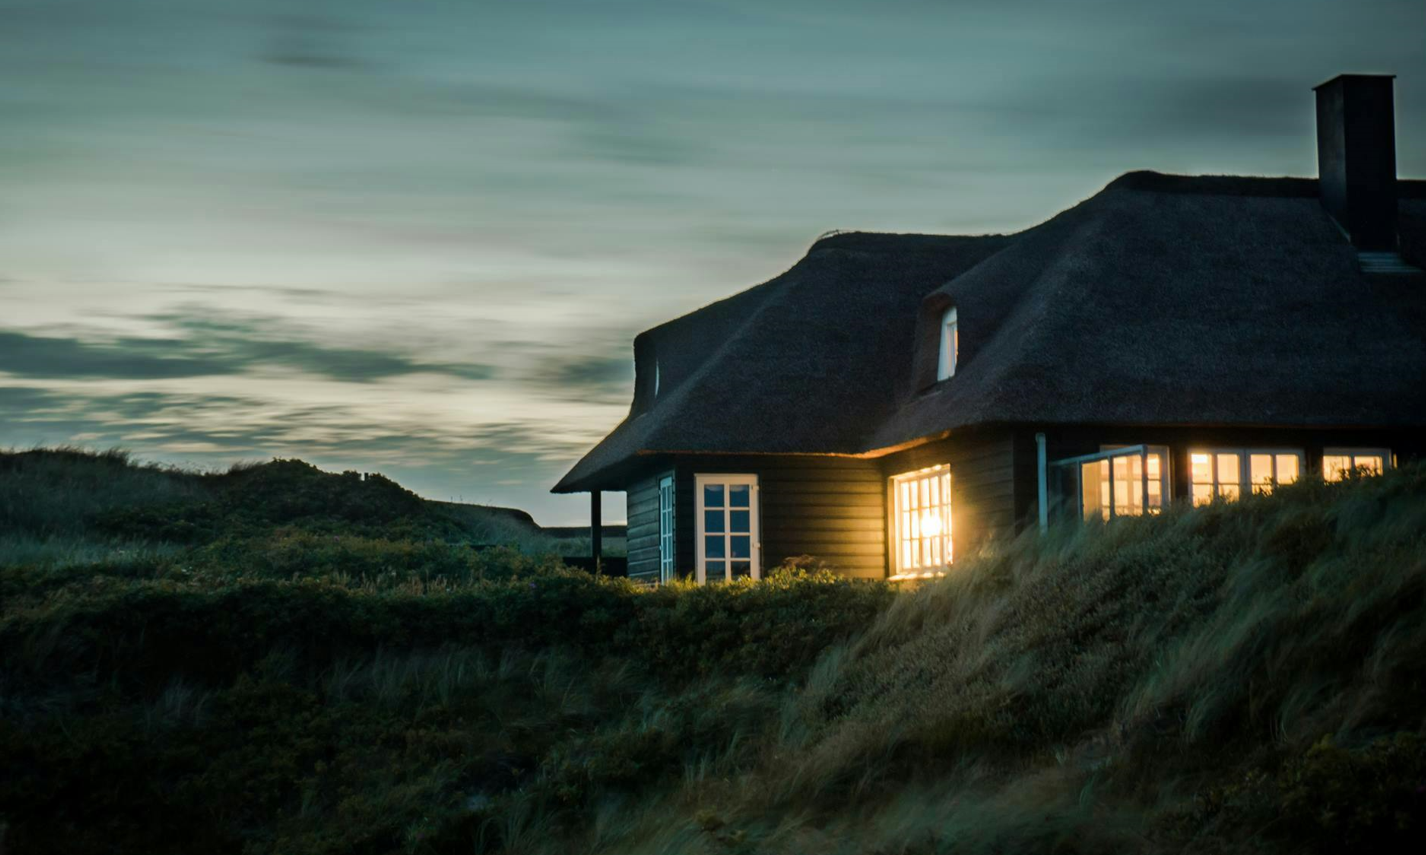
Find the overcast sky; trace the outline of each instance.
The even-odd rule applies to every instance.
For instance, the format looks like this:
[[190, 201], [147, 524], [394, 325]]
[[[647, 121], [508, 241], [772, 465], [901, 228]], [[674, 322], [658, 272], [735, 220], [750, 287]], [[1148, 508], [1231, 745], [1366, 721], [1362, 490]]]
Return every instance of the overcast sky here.
[[[548, 524], [586, 521], [587, 498], [549, 496], [552, 482], [625, 414], [632, 386], [631, 339], [637, 331], [778, 274], [827, 228], [976, 233], [1025, 228], [1133, 170], [1315, 175], [1311, 86], [1342, 71], [1397, 73], [1399, 174], [1426, 177], [1426, 4], [1419, 0], [1057, 0], [404, 0], [0, 0], [0, 446], [65, 443], [127, 447], [150, 459], [208, 466], [295, 455], [329, 468], [384, 472], [426, 496], [522, 506]], [[610, 496], [606, 516], [622, 519], [622, 496]]]

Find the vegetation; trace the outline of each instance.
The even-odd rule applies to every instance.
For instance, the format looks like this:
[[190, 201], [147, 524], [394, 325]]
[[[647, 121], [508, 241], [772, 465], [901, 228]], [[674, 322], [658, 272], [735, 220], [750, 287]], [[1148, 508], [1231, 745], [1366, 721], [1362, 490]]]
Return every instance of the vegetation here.
[[[282, 523], [206, 494], [180, 495], [187, 482], [143, 482], [173, 513], [142, 518], [158, 530], [181, 519], [206, 532], [184, 548], [144, 549], [78, 565], [10, 557], [0, 574], [0, 824], [15, 852], [791, 853], [1401, 851], [1417, 838], [1426, 808], [1426, 469], [1417, 467], [1334, 485], [1304, 483], [1243, 502], [1025, 535], [960, 564], [948, 578], [904, 592], [789, 568], [760, 583], [644, 590], [511, 549], [474, 552], [470, 563], [454, 562], [422, 518], [372, 516], [359, 501], [343, 522]], [[34, 506], [85, 509], [88, 497], [35, 494]]]
[[[528, 554], [589, 555], [589, 537], [551, 536], [521, 510], [425, 500], [379, 474], [327, 473], [299, 460], [277, 460], [264, 464], [240, 464], [224, 472], [200, 473], [152, 464], [138, 464], [124, 451], [93, 452], [64, 448], [0, 453], [0, 562], [62, 566], [132, 558], [134, 552], [170, 555], [187, 546], [212, 546], [224, 556], [270, 551], [264, 541], [275, 541], [278, 552], [291, 546], [281, 541], [322, 536], [343, 538], [348, 555], [364, 552], [369, 560], [400, 559], [401, 549], [392, 552], [391, 543], [449, 544], [453, 555], [469, 553], [469, 546], [510, 546]], [[605, 554], [617, 554], [621, 545], [606, 538]]]

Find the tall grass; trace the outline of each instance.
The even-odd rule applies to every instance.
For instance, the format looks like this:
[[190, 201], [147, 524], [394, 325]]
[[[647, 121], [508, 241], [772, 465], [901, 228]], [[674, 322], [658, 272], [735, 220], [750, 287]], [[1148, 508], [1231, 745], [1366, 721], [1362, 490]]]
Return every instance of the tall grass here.
[[[267, 580], [247, 570], [223, 576], [223, 552], [193, 576], [103, 576], [8, 600], [0, 614], [0, 749], [0, 818], [23, 851], [542, 853], [914, 853], [1274, 851], [1403, 851], [1426, 815], [1426, 469], [1414, 467], [1338, 485], [1304, 484], [1238, 503], [1023, 535], [962, 562], [949, 577], [901, 594], [807, 574], [714, 588], [669, 587], [656, 590], [532, 569], [452, 584]], [[321, 538], [287, 543], [291, 567], [336, 543]], [[164, 824], [137, 819], [160, 808]]]

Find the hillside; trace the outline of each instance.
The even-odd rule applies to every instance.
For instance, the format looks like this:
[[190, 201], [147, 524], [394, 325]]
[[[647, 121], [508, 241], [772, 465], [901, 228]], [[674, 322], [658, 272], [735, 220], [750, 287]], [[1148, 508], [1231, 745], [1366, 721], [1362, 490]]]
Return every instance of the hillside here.
[[[480, 566], [436, 574], [347, 571], [363, 554], [331, 552], [331, 531], [293, 532], [261, 563], [220, 539], [202, 547], [199, 563], [159, 553], [125, 554], [69, 570], [11, 562], [0, 571], [0, 819], [14, 852], [498, 853], [1080, 853], [1405, 851], [1420, 836], [1426, 801], [1426, 469], [1414, 467], [1336, 485], [1304, 483], [1232, 504], [1023, 535], [958, 565], [951, 576], [909, 592], [784, 569], [763, 583], [644, 590], [505, 549], [480, 552]], [[37, 504], [79, 502], [59, 484]], [[376, 525], [354, 510], [353, 526]]]
[[[436, 541], [463, 546], [512, 546], [530, 554], [589, 555], [588, 529], [543, 529], [523, 510], [425, 500], [379, 474], [327, 473], [299, 460], [277, 460], [206, 473], [137, 462], [121, 451], [91, 452], [74, 449], [43, 449], [28, 451], [0, 451], [0, 562], [84, 563], [134, 551], [172, 555], [194, 547], [273, 540], [298, 535], [338, 535], [353, 542]], [[606, 539], [606, 554], [621, 554], [622, 538]]]

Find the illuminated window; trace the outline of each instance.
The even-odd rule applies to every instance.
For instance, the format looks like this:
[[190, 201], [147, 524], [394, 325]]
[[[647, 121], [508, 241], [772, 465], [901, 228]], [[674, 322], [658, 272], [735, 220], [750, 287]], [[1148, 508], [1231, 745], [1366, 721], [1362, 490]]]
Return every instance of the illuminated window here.
[[1390, 466], [1391, 456], [1387, 449], [1357, 449], [1329, 448], [1324, 451], [1322, 468], [1324, 479], [1330, 482], [1344, 480], [1349, 474], [1374, 475], [1380, 474]]
[[1302, 467], [1301, 452], [1269, 452], [1249, 451], [1248, 455], [1249, 477], [1254, 494], [1269, 494], [1276, 486], [1294, 483], [1299, 479]]
[[1254, 449], [1221, 450], [1217, 449], [1190, 449], [1190, 474], [1193, 504], [1197, 506], [1212, 503], [1215, 499], [1229, 501], [1238, 500], [1246, 487], [1256, 494], [1270, 494], [1276, 486], [1293, 483], [1299, 479], [1302, 468], [1302, 452], [1294, 450]]
[[956, 369], [958, 354], [958, 333], [957, 310], [953, 307], [946, 310], [942, 318], [937, 380], [944, 380], [953, 376]]
[[892, 481], [894, 510], [896, 574], [900, 576], [931, 575], [945, 570], [953, 561], [951, 475], [948, 467], [941, 465], [894, 477]]
[[1168, 466], [1168, 449], [1161, 446], [1148, 446], [1141, 450], [1126, 449], [1119, 453], [1114, 447], [1105, 448], [1107, 453], [1103, 458], [1080, 463], [1081, 507], [1084, 517], [1108, 519], [1118, 516], [1134, 516], [1161, 512], [1169, 495]]

